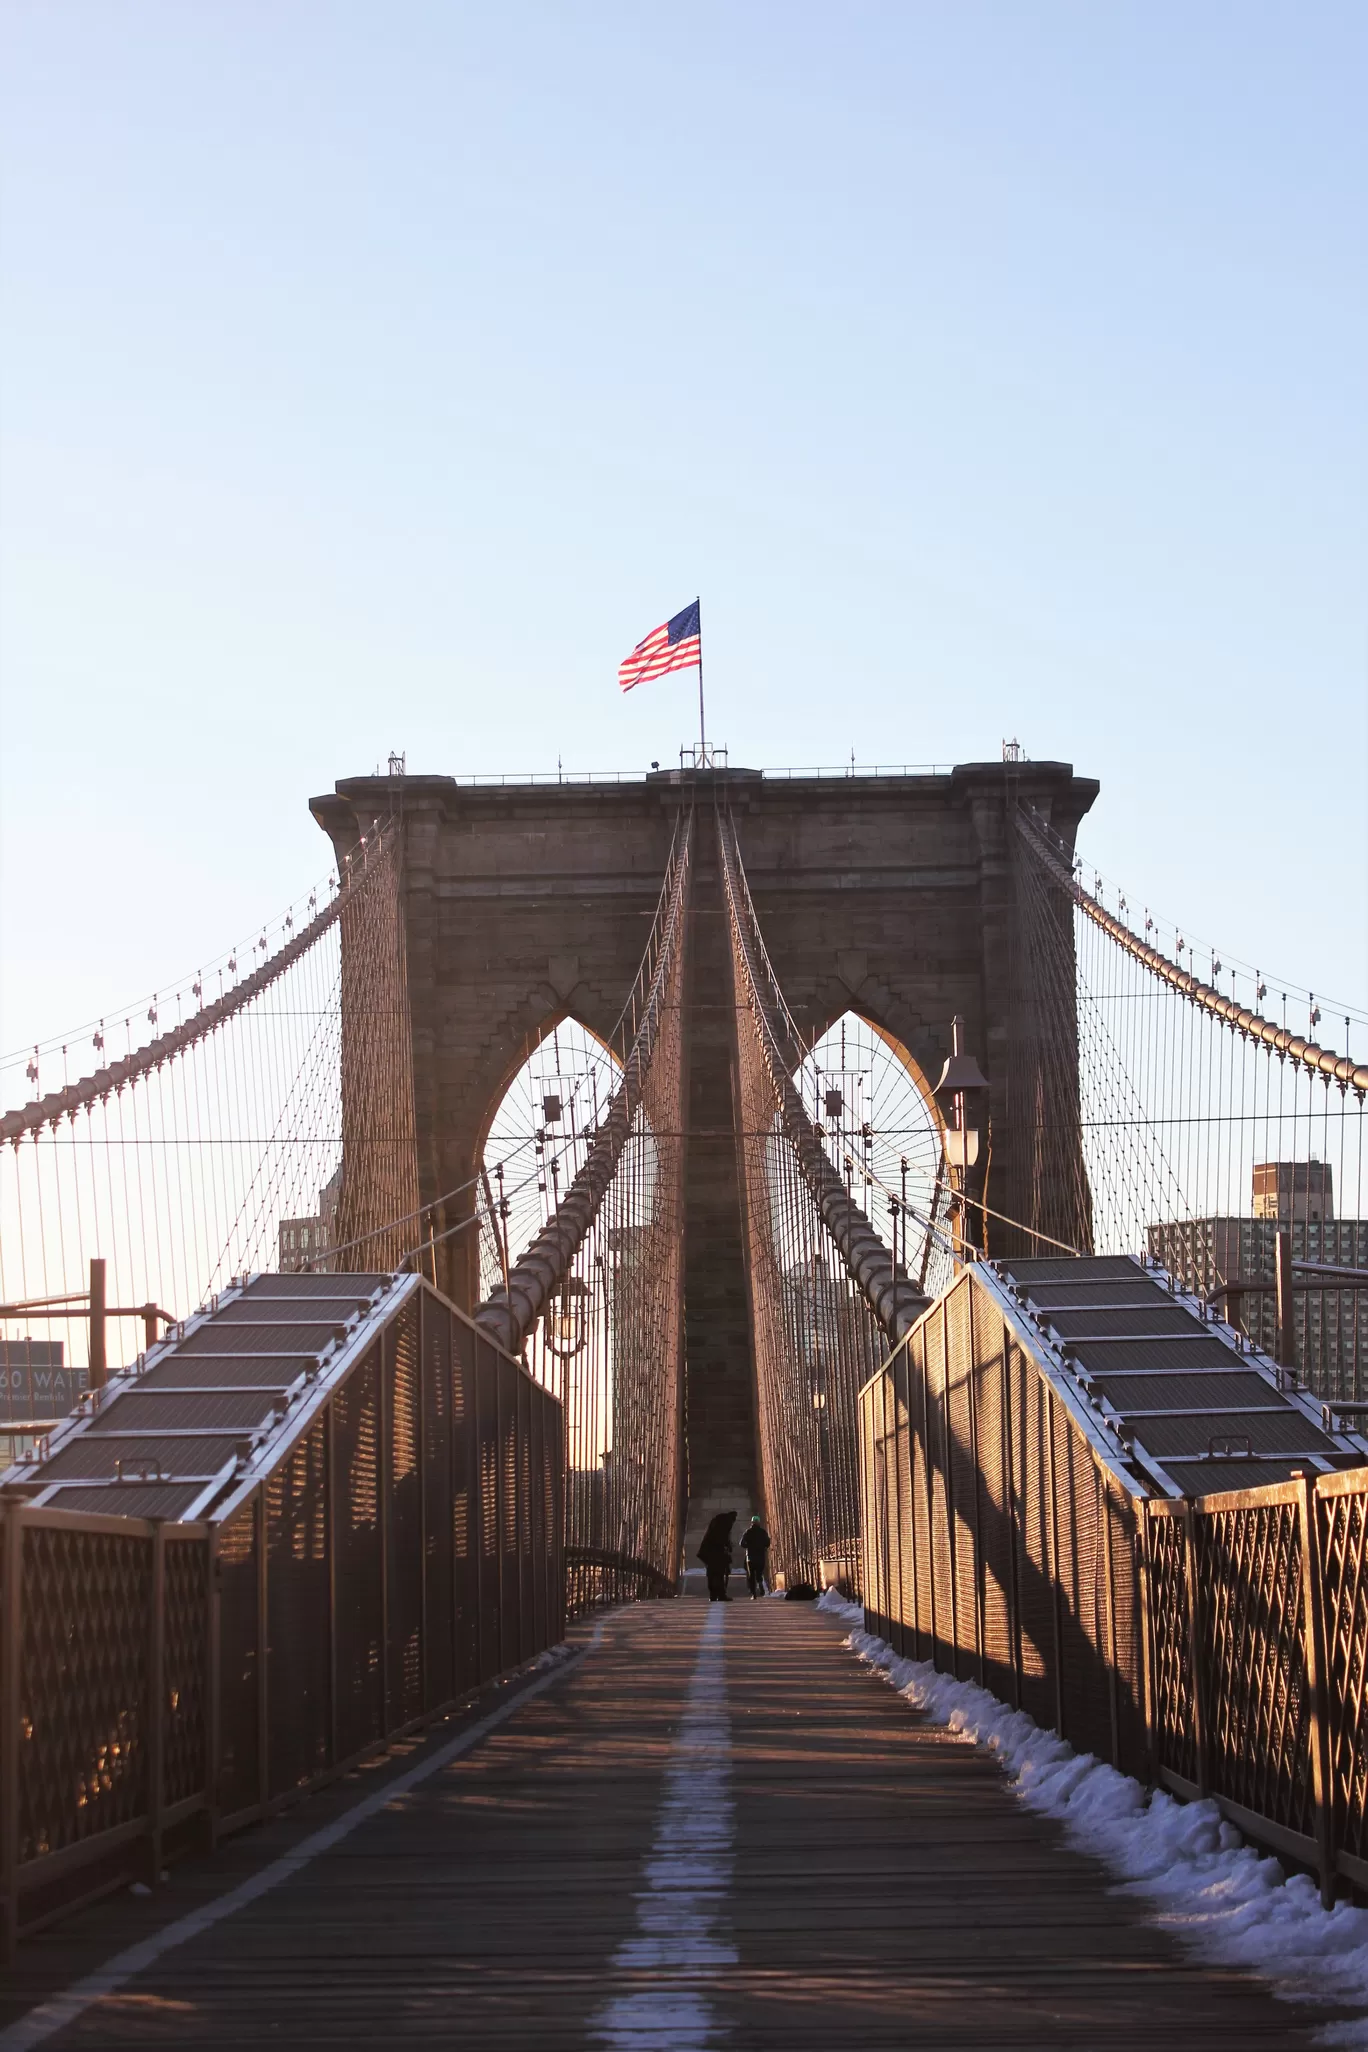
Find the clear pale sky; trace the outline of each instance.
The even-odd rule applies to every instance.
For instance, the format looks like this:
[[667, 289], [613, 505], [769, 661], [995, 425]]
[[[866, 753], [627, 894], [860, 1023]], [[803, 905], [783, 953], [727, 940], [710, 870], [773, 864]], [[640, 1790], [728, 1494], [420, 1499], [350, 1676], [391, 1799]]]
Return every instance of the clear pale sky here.
[[1225, 951], [1361, 1007], [1368, 1002], [1368, 7], [1347, 4], [1011, 4], [582, 6], [4, 0], [0, 13], [0, 924], [6, 1052], [167, 984], [281, 907], [328, 866], [307, 798], [403, 749], [413, 771], [643, 770], [695, 734], [692, 677], [618, 694], [616, 662], [647, 629], [701, 593], [712, 735], [750, 766], [995, 759], [1006, 736], [1102, 780], [1081, 844], [1091, 862]]

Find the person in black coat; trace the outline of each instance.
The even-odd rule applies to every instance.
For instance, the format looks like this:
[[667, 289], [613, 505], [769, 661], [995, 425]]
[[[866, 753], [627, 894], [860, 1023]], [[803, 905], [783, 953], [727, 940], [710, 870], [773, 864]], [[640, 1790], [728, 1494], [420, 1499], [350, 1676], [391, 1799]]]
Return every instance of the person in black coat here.
[[754, 1599], [765, 1595], [767, 1584], [766, 1562], [771, 1543], [770, 1538], [757, 1513], [741, 1538], [740, 1545], [745, 1560], [750, 1596]]
[[733, 1510], [719, 1513], [711, 1520], [698, 1549], [698, 1558], [705, 1564], [710, 1601], [729, 1600], [727, 1585], [734, 1559], [731, 1536], [737, 1513]]

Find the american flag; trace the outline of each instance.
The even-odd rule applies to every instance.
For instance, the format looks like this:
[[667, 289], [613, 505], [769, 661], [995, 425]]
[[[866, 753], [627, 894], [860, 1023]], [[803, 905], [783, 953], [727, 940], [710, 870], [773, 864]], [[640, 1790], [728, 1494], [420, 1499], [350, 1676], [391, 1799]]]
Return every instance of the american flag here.
[[670, 671], [701, 665], [700, 600], [694, 602], [643, 638], [619, 667], [619, 684], [625, 693], [645, 679], [657, 677]]

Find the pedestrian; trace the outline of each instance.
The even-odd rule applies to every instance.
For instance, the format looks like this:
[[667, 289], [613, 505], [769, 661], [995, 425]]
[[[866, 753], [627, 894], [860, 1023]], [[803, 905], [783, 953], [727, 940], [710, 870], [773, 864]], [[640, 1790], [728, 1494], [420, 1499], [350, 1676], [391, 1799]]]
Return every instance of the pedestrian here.
[[745, 1560], [750, 1597], [754, 1600], [764, 1595], [767, 1587], [767, 1557], [772, 1542], [757, 1513], [739, 1543]]
[[698, 1557], [706, 1567], [709, 1599], [713, 1601], [729, 1601], [727, 1585], [734, 1561], [731, 1534], [737, 1514], [734, 1510], [719, 1513], [711, 1520], [698, 1549]]

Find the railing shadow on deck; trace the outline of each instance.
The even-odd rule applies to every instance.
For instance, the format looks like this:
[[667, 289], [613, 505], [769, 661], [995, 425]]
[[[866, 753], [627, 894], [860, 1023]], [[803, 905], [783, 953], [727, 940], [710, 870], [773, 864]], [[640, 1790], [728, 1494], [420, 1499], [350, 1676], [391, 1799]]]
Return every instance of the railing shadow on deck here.
[[192, 1524], [46, 1508], [6, 1490], [0, 1529], [0, 1939], [8, 1960], [19, 1937], [79, 1903], [134, 1880], [157, 1883], [166, 1862], [266, 1816], [451, 1708], [564, 1636], [563, 1441], [559, 1403], [438, 1293], [414, 1277], [364, 1351], [319, 1397], [274, 1465], [230, 1487], [205, 1521]]

